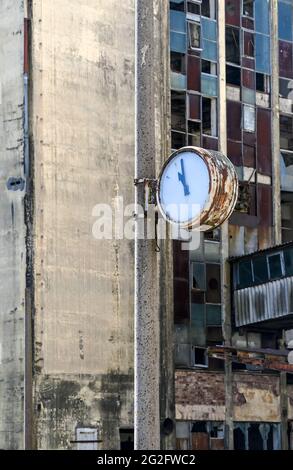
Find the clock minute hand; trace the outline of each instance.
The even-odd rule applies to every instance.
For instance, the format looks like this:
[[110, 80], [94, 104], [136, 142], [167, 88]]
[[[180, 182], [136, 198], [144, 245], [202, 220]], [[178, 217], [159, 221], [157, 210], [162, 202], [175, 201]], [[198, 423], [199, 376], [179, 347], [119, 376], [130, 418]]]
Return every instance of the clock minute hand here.
[[179, 181], [183, 184], [184, 191], [184, 195], [187, 196], [190, 194], [189, 187], [186, 183], [185, 173], [184, 168], [184, 162], [182, 158], [181, 160], [181, 169], [182, 173], [179, 173], [178, 171], [178, 177]]

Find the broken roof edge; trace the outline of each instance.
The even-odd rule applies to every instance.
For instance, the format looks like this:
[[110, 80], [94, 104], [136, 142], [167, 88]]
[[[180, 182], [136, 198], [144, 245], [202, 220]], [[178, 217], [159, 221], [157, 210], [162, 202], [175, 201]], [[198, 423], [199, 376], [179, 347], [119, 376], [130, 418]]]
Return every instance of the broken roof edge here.
[[284, 243], [277, 245], [276, 245], [263, 249], [243, 255], [239, 256], [236, 256], [228, 258], [228, 262], [230, 263], [234, 263], [246, 258], [250, 258], [256, 256], [260, 254], [271, 253], [269, 252], [279, 251], [283, 249], [291, 246], [293, 249], [293, 240], [289, 242]]

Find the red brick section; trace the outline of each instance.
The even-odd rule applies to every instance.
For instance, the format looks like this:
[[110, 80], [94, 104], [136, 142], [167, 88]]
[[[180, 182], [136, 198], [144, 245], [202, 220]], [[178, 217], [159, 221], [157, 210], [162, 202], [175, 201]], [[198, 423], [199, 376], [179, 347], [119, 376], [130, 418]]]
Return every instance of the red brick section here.
[[[224, 373], [196, 371], [177, 370], [175, 374], [175, 402], [179, 405], [215, 405], [220, 406], [225, 404]], [[243, 374], [237, 373], [233, 375], [234, 381], [233, 387], [234, 403], [240, 405], [245, 403], [245, 398], [241, 392], [239, 394], [238, 385], [245, 388], [251, 388], [270, 391], [275, 395], [279, 395], [279, 377], [271, 375]]]
[[198, 371], [185, 371], [181, 370], [175, 372], [175, 400], [176, 404], [185, 405], [225, 405], [224, 375], [223, 374]]

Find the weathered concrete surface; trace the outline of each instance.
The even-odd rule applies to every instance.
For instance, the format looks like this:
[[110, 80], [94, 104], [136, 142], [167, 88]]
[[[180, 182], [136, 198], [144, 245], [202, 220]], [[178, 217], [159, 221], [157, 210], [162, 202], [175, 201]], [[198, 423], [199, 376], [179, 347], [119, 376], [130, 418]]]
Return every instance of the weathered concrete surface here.
[[[133, 323], [133, 245], [131, 241], [95, 240], [92, 234], [92, 226], [96, 219], [92, 215], [93, 206], [100, 203], [114, 204], [114, 198], [119, 195], [123, 196], [125, 205], [133, 202], [134, 147], [134, 0], [127, 0], [120, 4], [113, 0], [54, 0], [32, 2], [32, 20], [33, 112], [35, 199], [35, 265], [34, 269], [35, 287], [35, 410], [40, 409], [35, 424], [36, 446], [40, 448], [65, 448], [69, 440], [75, 438], [75, 426], [101, 426], [102, 448], [120, 448], [117, 432], [108, 433], [103, 431], [112, 418], [116, 427], [132, 425]], [[124, 418], [118, 411], [108, 418], [109, 408], [103, 415], [100, 411], [105, 402], [100, 393], [95, 393], [86, 381], [93, 383], [96, 390], [111, 388], [111, 396], [118, 400], [122, 396], [120, 375], [127, 377], [123, 395]], [[62, 400], [69, 403], [72, 393], [79, 394], [83, 383], [82, 398], [78, 398], [78, 414], [74, 414], [68, 405], [62, 414], [58, 412], [59, 384], [62, 388]], [[53, 425], [57, 436], [52, 438], [50, 430]], [[42, 399], [45, 388], [46, 399]]]
[[0, 295], [1, 300], [0, 305], [0, 448], [9, 449], [23, 449], [23, 414], [24, 392], [24, 308], [25, 286], [25, 267], [26, 257], [25, 252], [24, 191], [19, 191], [8, 190], [6, 185], [9, 178], [23, 178], [23, 172], [23, 0], [1, 0], [0, 5], [0, 157]]

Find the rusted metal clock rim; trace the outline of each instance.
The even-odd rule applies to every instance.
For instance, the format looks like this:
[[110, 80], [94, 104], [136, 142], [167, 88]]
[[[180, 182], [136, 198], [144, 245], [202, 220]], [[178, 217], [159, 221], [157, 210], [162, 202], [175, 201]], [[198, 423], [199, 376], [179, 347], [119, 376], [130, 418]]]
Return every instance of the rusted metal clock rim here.
[[[164, 218], [170, 223], [181, 227], [190, 230], [197, 227], [201, 230], [211, 230], [216, 228], [229, 218], [234, 208], [238, 195], [238, 178], [234, 166], [226, 156], [219, 152], [191, 146], [186, 146], [172, 153], [170, 157], [165, 161], [162, 168], [158, 179], [157, 192], [157, 203]], [[162, 176], [166, 168], [172, 160], [181, 154], [187, 152], [191, 152], [195, 154], [203, 160], [209, 172], [209, 192], [202, 211], [199, 216], [187, 222], [177, 222], [169, 218], [163, 209], [161, 204], [160, 195]]]

